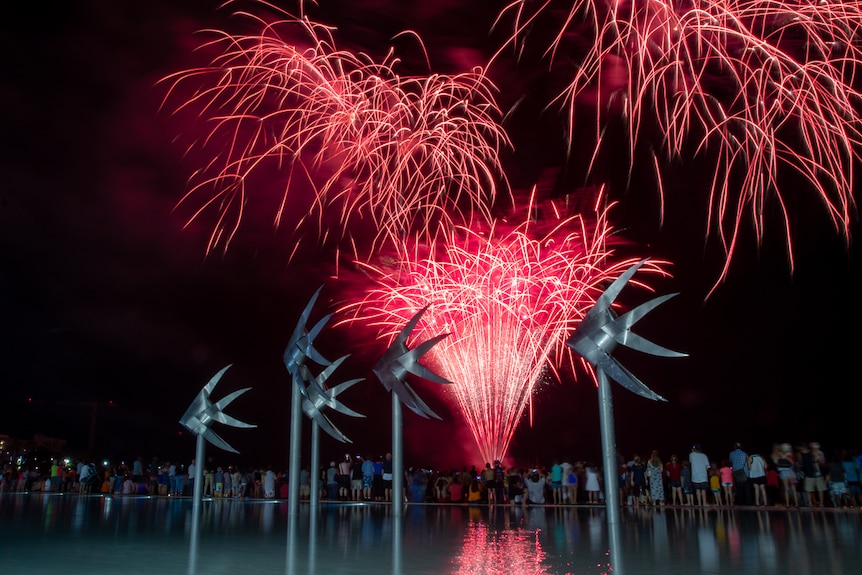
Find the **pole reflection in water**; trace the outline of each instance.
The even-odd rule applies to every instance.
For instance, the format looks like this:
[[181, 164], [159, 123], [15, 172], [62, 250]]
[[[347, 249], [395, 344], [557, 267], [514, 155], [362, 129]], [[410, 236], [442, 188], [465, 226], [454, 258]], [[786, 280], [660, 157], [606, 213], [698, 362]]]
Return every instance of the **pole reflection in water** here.
[[402, 575], [402, 544], [403, 516], [399, 513], [394, 513], [391, 518], [392, 524], [392, 575]]
[[188, 564], [188, 575], [196, 575], [198, 572], [197, 568], [198, 558], [199, 539], [200, 537], [198, 525], [193, 520], [190, 538]]
[[609, 563], [607, 568], [607, 572], [617, 575], [624, 575], [625, 571], [623, 557], [623, 551], [624, 547], [622, 538], [620, 522], [608, 522]]
[[298, 531], [299, 517], [297, 513], [291, 508], [288, 514], [287, 540], [286, 568], [286, 575], [297, 575], [296, 563], [297, 559]]

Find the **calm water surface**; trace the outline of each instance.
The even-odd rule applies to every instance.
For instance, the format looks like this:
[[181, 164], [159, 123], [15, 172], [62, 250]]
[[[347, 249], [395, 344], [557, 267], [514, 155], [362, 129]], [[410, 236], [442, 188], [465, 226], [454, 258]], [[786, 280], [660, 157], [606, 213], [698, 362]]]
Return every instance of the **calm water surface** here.
[[692, 573], [781, 575], [862, 574], [862, 513], [855, 511], [684, 509], [642, 510], [624, 509], [618, 529], [609, 529], [603, 507], [507, 507], [431, 505], [407, 505], [403, 517], [391, 517], [389, 506], [380, 504], [321, 504], [314, 513], [303, 503], [297, 516], [289, 517], [286, 501], [203, 501], [197, 534], [192, 533], [192, 498], [107, 497], [33, 493], [0, 495], [0, 572], [18, 575], [75, 575], [250, 574], [436, 574], [603, 574], [631, 575]]

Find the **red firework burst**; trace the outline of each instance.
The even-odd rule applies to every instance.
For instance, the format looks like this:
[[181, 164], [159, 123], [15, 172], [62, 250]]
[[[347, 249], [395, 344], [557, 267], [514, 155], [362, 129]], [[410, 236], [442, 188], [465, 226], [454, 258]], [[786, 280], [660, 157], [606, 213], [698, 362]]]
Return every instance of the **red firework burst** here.
[[[360, 263], [374, 281], [365, 298], [339, 310], [352, 318], [341, 323], [359, 322], [379, 329], [381, 336], [392, 338], [417, 309], [429, 306], [415, 337], [423, 338], [443, 332], [452, 334], [427, 354], [437, 371], [453, 382], [451, 388], [484, 461], [502, 460], [534, 388], [547, 370], [556, 373], [557, 367], [573, 361], [563, 343], [609, 281], [637, 260], [617, 257], [609, 246], [612, 231], [603, 212], [591, 224], [580, 215], [564, 218], [554, 210], [543, 231], [538, 229], [539, 221], [529, 219], [507, 231], [499, 220], [486, 234], [459, 227], [427, 249], [415, 245], [412, 251], [402, 250], [391, 269]], [[650, 271], [663, 273], [661, 261], [650, 264]]]
[[[727, 257], [719, 281], [725, 277], [745, 222], [750, 221], [759, 243], [765, 231], [766, 206], [773, 201], [780, 211], [791, 269], [794, 261], [787, 196], [791, 191], [781, 184], [783, 168], [802, 178], [819, 198], [837, 231], [846, 235], [854, 213], [854, 164], [860, 157], [860, 96], [857, 77], [862, 56], [859, 31], [862, 26], [862, 1], [835, 0], [782, 2], [758, 0], [713, 0], [601, 2], [596, 0], [575, 0], [554, 25], [559, 27], [546, 52], [552, 59], [567, 48], [567, 34], [584, 24], [593, 41], [559, 100], [567, 110], [570, 134], [574, 131], [576, 102], [587, 98], [599, 109], [604, 101], [621, 101], [628, 132], [630, 159], [646, 130], [647, 120], [657, 122], [667, 159], [693, 152], [714, 159], [714, 176], [709, 189], [706, 234], [717, 233]], [[520, 0], [510, 3], [499, 15], [514, 17], [514, 31], [509, 41], [516, 45], [551, 5], [550, 1], [531, 6]], [[659, 190], [669, 171], [654, 157]], [[600, 111], [593, 158], [601, 146], [604, 126]], [[608, 80], [611, 72], [623, 79]], [[622, 63], [622, 72], [610, 70]]]
[[[263, 31], [254, 35], [236, 35], [217, 30], [205, 49], [218, 51], [208, 67], [180, 71], [162, 80], [169, 85], [166, 101], [175, 96], [183, 98], [175, 110], [191, 109], [211, 124], [206, 137], [190, 145], [208, 158], [203, 168], [194, 174], [190, 189], [181, 202], [193, 202], [196, 207], [189, 221], [212, 209], [219, 214], [207, 249], [229, 244], [239, 227], [247, 201], [281, 187], [274, 223], [289, 219], [299, 227], [314, 221], [322, 238], [334, 231], [339, 240], [350, 234], [349, 227], [363, 219], [375, 234], [369, 250], [410, 233], [430, 238], [440, 231], [474, 220], [490, 220], [490, 207], [500, 187], [507, 188], [497, 154], [510, 143], [498, 122], [500, 114], [493, 97], [495, 88], [480, 69], [457, 75], [400, 76], [393, 68], [398, 62], [392, 51], [380, 62], [336, 48], [331, 28], [281, 12], [282, 18], [270, 24], [245, 12]], [[313, 187], [312, 199], [306, 204], [288, 208], [288, 193], [301, 185]], [[255, 177], [267, 178], [271, 169], [281, 184], [255, 189]], [[191, 86], [192, 96], [178, 96]], [[301, 44], [289, 39], [303, 36]]]

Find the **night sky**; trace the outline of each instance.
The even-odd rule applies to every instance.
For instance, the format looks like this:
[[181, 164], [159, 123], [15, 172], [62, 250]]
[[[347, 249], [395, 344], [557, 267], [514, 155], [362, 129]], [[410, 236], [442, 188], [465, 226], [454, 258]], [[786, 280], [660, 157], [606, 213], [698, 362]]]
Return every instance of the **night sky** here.
[[[0, 190], [0, 329], [0, 433], [27, 439], [38, 433], [67, 439], [70, 450], [86, 451], [94, 414], [96, 451], [111, 458], [153, 457], [191, 459], [195, 441], [177, 422], [200, 388], [223, 366], [233, 364], [214, 394], [216, 399], [239, 387], [253, 387], [226, 411], [259, 427], [253, 430], [216, 429], [242, 455], [233, 457], [208, 446], [208, 453], [224, 461], [287, 466], [290, 382], [280, 358], [301, 309], [318, 286], [324, 287], [313, 321], [348, 297], [324, 255], [305, 248], [288, 263], [293, 240], [284, 229], [273, 230], [272, 219], [249, 217], [226, 253], [204, 254], [212, 223], [203, 217], [184, 228], [189, 210], [174, 209], [195, 166], [178, 139], [190, 126], [159, 108], [165, 91], [156, 82], [165, 75], [204, 63], [194, 52], [201, 27], [231, 27], [230, 10], [207, 1], [65, 2], [46, 11], [22, 2], [9, 7], [0, 25], [2, 144]], [[598, 165], [622, 206], [613, 221], [642, 256], [668, 259], [674, 277], [654, 283], [657, 293], [681, 292], [639, 324], [635, 331], [664, 346], [690, 353], [685, 360], [623, 355], [623, 363], [669, 401], [657, 404], [614, 387], [618, 449], [624, 454], [686, 452], [696, 440], [713, 459], [723, 458], [736, 440], [765, 453], [773, 442], [819, 440], [828, 452], [837, 446], [859, 447], [857, 364], [862, 286], [859, 257], [830, 226], [825, 211], [800, 189], [791, 208], [797, 268], [791, 273], [780, 227], [769, 228], [762, 247], [746, 236], [725, 282], [707, 299], [723, 263], [714, 241], [705, 239], [703, 165], [683, 160], [668, 190], [666, 218], [660, 226], [655, 189], [635, 169], [631, 187], [617, 182], [627, 169], [626, 158], [605, 157]], [[490, 28], [502, 2], [332, 2], [323, 0], [309, 14], [339, 27], [336, 37], [341, 46], [380, 55], [396, 32], [412, 27], [422, 35], [436, 71], [452, 72], [483, 61], [494, 47]], [[504, 160], [513, 187], [523, 189], [553, 173], [553, 187], [574, 192], [583, 184], [584, 151], [566, 162], [558, 112], [542, 109], [556, 86], [544, 63], [506, 61], [494, 72], [501, 108], [519, 105], [506, 124], [516, 151]], [[543, 385], [532, 401], [532, 424], [525, 418], [515, 435], [509, 454], [520, 463], [550, 464], [555, 456], [598, 460], [600, 445], [596, 390], [591, 384], [564, 376], [564, 381]], [[390, 397], [372, 374], [369, 352], [351, 356], [343, 373], [367, 378], [340, 397], [368, 419], [332, 418], [355, 443], [347, 448], [323, 436], [323, 460], [345, 452], [378, 455], [389, 449]], [[478, 465], [461, 418], [429, 383], [413, 385], [444, 421], [425, 421], [405, 410], [406, 465]], [[334, 359], [361, 345], [354, 333], [333, 330], [322, 335], [319, 348]]]

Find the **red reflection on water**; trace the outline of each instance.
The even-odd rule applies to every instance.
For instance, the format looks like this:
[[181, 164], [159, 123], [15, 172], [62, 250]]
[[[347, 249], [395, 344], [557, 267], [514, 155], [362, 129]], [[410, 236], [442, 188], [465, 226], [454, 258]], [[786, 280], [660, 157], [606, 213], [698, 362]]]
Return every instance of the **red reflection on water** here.
[[452, 560], [454, 569], [452, 573], [462, 575], [472, 575], [482, 573], [489, 575], [518, 573], [519, 575], [548, 573], [548, 567], [544, 565], [545, 553], [542, 549], [539, 539], [540, 530], [531, 531], [521, 530], [492, 530], [487, 524], [471, 521], [467, 526], [460, 554]]

